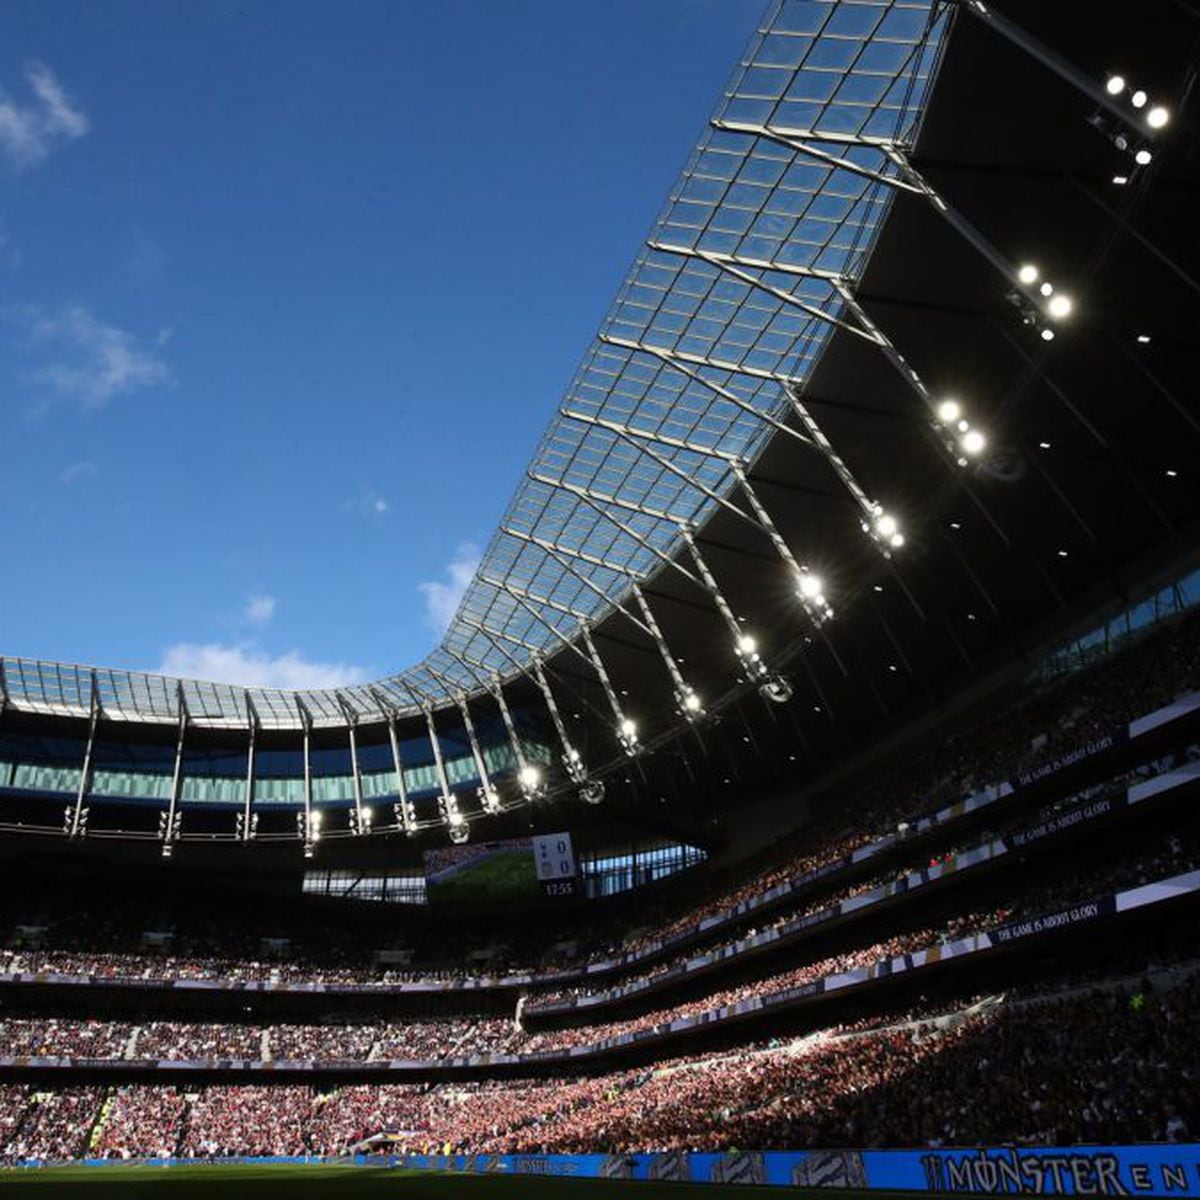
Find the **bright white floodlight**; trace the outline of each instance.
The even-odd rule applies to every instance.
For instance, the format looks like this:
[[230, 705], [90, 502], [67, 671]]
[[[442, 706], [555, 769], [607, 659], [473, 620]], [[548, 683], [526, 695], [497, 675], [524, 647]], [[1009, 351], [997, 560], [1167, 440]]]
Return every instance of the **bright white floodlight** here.
[[751, 655], [755, 653], [757, 649], [757, 642], [753, 636], [746, 634], [738, 639], [737, 647], [740, 652], [745, 655]]
[[1120, 94], [1124, 91], [1126, 84], [1125, 78], [1118, 74], [1114, 74], [1109, 77], [1105, 85], [1107, 93], [1112, 96], [1116, 96]]
[[1136, 163], [1140, 166], [1145, 166], [1149, 165], [1153, 158], [1152, 152], [1147, 149], [1143, 148], [1137, 151], [1134, 157]]
[[946, 424], [950, 424], [959, 419], [961, 412], [960, 405], [954, 400], [948, 399], [941, 402], [937, 409], [937, 413], [939, 420]]
[[538, 768], [530, 764], [527, 764], [520, 769], [519, 776], [519, 781], [524, 788], [529, 789], [535, 789], [541, 783], [541, 773]]
[[1150, 109], [1146, 115], [1146, 121], [1148, 126], [1153, 129], [1160, 129], [1166, 126], [1170, 119], [1169, 111], [1163, 106], [1159, 105]]
[[1134, 108], [1141, 109], [1146, 105], [1148, 98], [1145, 91], [1140, 89], [1133, 92], [1130, 98], [1132, 104]]
[[1048, 305], [1048, 311], [1051, 316], [1057, 319], [1063, 319], [1070, 315], [1073, 309], [1073, 303], [1069, 297], [1063, 294], [1059, 294], [1051, 298]]
[[970, 455], [979, 455], [985, 448], [987, 443], [984, 435], [979, 430], [969, 430], [962, 438], [960, 443], [964, 452]]
[[1031, 285], [1037, 281], [1040, 273], [1038, 267], [1030, 262], [1019, 267], [1018, 278], [1021, 283], [1027, 285]]

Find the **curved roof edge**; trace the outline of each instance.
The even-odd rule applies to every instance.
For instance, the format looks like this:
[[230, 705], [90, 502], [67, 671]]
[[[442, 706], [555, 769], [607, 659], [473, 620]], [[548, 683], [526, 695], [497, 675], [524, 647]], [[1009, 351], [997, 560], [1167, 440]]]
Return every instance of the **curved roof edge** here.
[[774, 0], [753, 37], [530, 461], [442, 642], [421, 663], [375, 683], [292, 691], [168, 678], [150, 673], [0, 657], [0, 708], [84, 717], [97, 708], [111, 719], [175, 723], [185, 708], [189, 723], [200, 726], [297, 729], [414, 714], [526, 672], [537, 654], [550, 654], [613, 611], [614, 604], [682, 547], [682, 528], [705, 523], [736, 484], [735, 468], [754, 461], [793, 404], [787, 388], [803, 386], [839, 324], [891, 203], [898, 166], [892, 151], [914, 143], [945, 40], [950, 11], [933, 0]]

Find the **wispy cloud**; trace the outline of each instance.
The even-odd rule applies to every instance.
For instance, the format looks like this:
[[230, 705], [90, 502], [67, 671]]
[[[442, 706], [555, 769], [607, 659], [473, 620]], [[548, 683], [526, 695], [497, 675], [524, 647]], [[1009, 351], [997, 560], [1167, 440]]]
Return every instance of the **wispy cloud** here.
[[42, 354], [44, 362], [29, 373], [28, 379], [60, 397], [77, 400], [85, 408], [99, 408], [116, 396], [163, 385], [171, 379], [170, 367], [156, 351], [143, 347], [133, 334], [100, 320], [82, 305], [72, 305], [53, 312], [37, 305], [18, 305], [0, 309], [0, 318], [26, 334], [30, 354]]
[[343, 511], [355, 513], [362, 516], [374, 518], [379, 518], [387, 514], [390, 510], [390, 504], [380, 493], [370, 488], [362, 488], [356, 496], [350, 498], [343, 502], [342, 507]]
[[424, 599], [426, 622], [440, 635], [447, 629], [480, 562], [480, 552], [476, 545], [470, 542], [462, 544], [445, 568], [446, 579], [442, 581], [422, 581], [417, 586]]
[[80, 138], [88, 132], [90, 125], [87, 115], [72, 102], [50, 68], [42, 63], [32, 62], [25, 67], [24, 77], [32, 98], [22, 104], [0, 86], [0, 153], [15, 170], [29, 169], [44, 161], [57, 145]]
[[99, 468], [95, 463], [88, 461], [80, 461], [68, 465], [61, 470], [59, 476], [60, 482], [65, 485], [70, 485], [79, 481], [96, 477], [99, 473]]
[[336, 687], [363, 682], [370, 676], [366, 668], [350, 664], [312, 661], [295, 650], [274, 657], [248, 644], [235, 645], [181, 642], [167, 648], [157, 669], [160, 674], [229, 684], [290, 689]]
[[270, 622], [274, 614], [276, 606], [276, 599], [272, 596], [265, 594], [257, 594], [249, 597], [242, 614], [244, 621], [251, 625], [262, 626]]

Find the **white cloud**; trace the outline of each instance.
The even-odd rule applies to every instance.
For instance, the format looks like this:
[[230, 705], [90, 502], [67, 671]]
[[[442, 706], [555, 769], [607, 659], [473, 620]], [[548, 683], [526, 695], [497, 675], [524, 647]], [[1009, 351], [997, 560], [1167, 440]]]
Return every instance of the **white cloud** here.
[[276, 605], [276, 599], [270, 595], [262, 594], [256, 594], [249, 598], [243, 610], [243, 618], [247, 623], [260, 626], [267, 624], [273, 617]]
[[447, 565], [445, 572], [448, 581], [421, 581], [417, 586], [424, 598], [426, 622], [440, 635], [447, 629], [480, 562], [480, 554], [477, 546], [472, 543], [464, 543]]
[[32, 94], [32, 102], [22, 103], [13, 98], [0, 86], [0, 152], [16, 170], [34, 166], [43, 161], [58, 144], [74, 140], [88, 133], [90, 123], [86, 114], [73, 104], [49, 67], [35, 62], [27, 65], [24, 72], [26, 82]]
[[88, 461], [80, 461], [68, 465], [61, 470], [59, 477], [61, 483], [69, 485], [82, 480], [96, 477], [99, 473], [99, 469], [95, 463]]
[[363, 488], [356, 496], [346, 500], [342, 505], [343, 511], [351, 512], [368, 517], [383, 517], [390, 509], [390, 504], [384, 497], [374, 490], [369, 488]]
[[167, 648], [157, 669], [159, 674], [229, 684], [289, 689], [328, 688], [364, 682], [370, 675], [365, 668], [345, 663], [330, 663], [311, 661], [295, 650], [273, 657], [247, 644], [239, 645], [182, 642]]
[[29, 337], [32, 349], [42, 347], [49, 351], [52, 359], [30, 373], [30, 378], [61, 396], [78, 400], [85, 408], [101, 407], [114, 396], [163, 385], [170, 380], [170, 370], [164, 359], [139, 345], [138, 339], [128, 332], [99, 320], [83, 306], [73, 305], [52, 313], [37, 305], [22, 305], [0, 310], [0, 317], [23, 330]]

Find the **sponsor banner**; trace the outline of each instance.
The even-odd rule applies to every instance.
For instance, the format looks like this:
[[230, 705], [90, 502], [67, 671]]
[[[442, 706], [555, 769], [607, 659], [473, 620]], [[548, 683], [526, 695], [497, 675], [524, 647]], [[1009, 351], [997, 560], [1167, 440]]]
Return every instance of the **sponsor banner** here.
[[1200, 1144], [1166, 1144], [1137, 1146], [1037, 1147], [968, 1149], [707, 1153], [675, 1152], [614, 1155], [407, 1155], [391, 1160], [403, 1168], [450, 1172], [760, 1185], [808, 1188], [861, 1189], [937, 1193], [1200, 1197]]
[[1126, 807], [1128, 802], [1126, 796], [1117, 794], [1088, 800], [1053, 814], [1035, 825], [1013, 832], [1004, 839], [1011, 849], [1018, 849], [1043, 838], [1052, 836], [1087, 822], [1106, 817], [1115, 812]]
[[994, 946], [1005, 945], [1022, 938], [1077, 925], [1111, 915], [1118, 911], [1118, 898], [1114, 895], [1107, 895], [1097, 899], [1065, 909], [1005, 925], [988, 931], [984, 936]]
[[1086, 743], [1028, 772], [1019, 773], [1014, 782], [1016, 787], [1025, 788], [1085, 760], [1107, 751], [1128, 740], [1128, 729], [1121, 729], [1097, 736]]
[[[561, 1155], [433, 1155], [357, 1154], [350, 1156], [242, 1156], [200, 1160], [171, 1158], [83, 1159], [83, 1165], [98, 1170], [135, 1164], [166, 1168], [204, 1163], [216, 1170], [225, 1165], [333, 1163], [378, 1168], [394, 1167], [435, 1172], [658, 1181], [665, 1182], [870, 1190], [949, 1194], [1000, 1195], [1134, 1196], [1200, 1198], [1200, 1144], [1176, 1144], [885, 1150], [818, 1150], [803, 1152], [686, 1152]], [[28, 1159], [11, 1165], [27, 1169], [61, 1165], [67, 1161]]]

